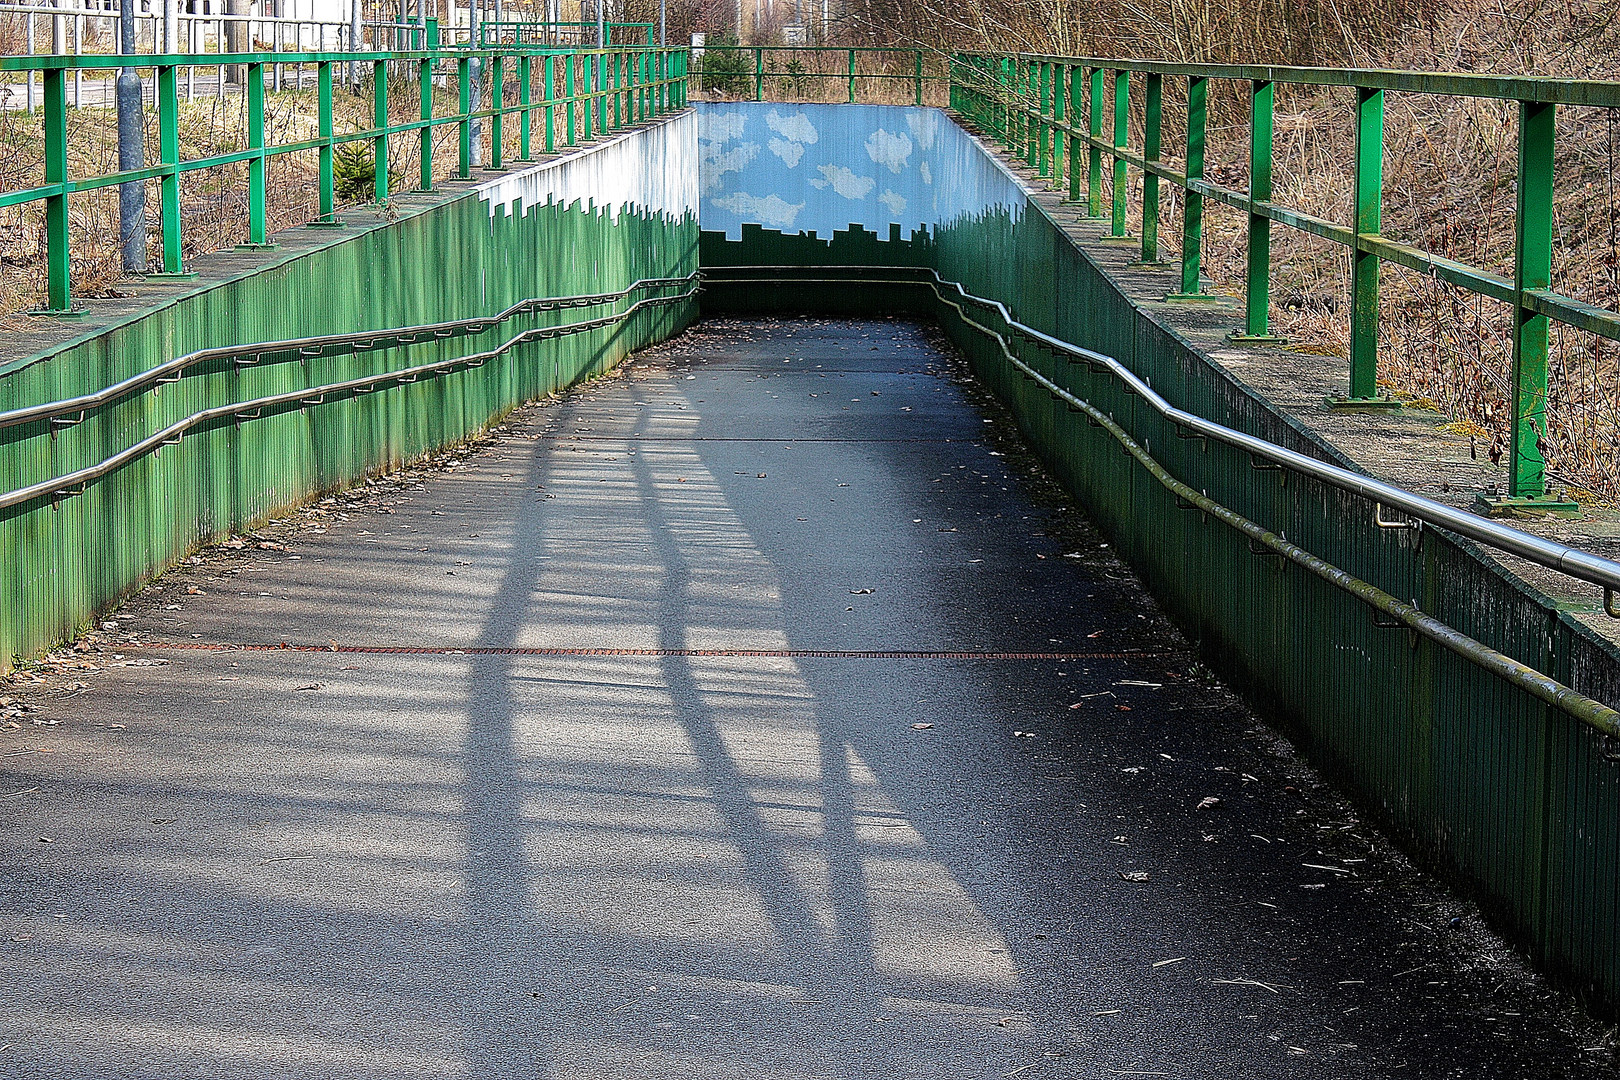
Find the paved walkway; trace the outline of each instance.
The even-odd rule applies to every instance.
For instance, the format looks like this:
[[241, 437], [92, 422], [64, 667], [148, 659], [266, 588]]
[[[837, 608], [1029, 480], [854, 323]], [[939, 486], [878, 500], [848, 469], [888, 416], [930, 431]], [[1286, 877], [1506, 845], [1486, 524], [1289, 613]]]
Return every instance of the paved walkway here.
[[1199, 669], [1129, 578], [914, 325], [807, 321], [710, 324], [616, 376], [516, 416], [483, 447], [336, 499], [173, 573], [126, 608], [87, 658], [102, 671], [59, 670], [29, 693], [36, 710], [0, 738], [0, 1071], [9, 1076], [750, 1078], [1573, 1076], [1609, 1060], [1464, 907], [1421, 879]]

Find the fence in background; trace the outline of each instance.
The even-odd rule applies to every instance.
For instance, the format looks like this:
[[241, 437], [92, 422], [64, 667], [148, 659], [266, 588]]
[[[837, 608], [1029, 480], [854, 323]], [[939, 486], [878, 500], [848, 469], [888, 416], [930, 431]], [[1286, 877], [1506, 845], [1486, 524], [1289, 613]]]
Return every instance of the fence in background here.
[[929, 89], [944, 90], [949, 78], [942, 56], [921, 48], [851, 48], [828, 46], [710, 46], [693, 59], [692, 74], [699, 89], [731, 97], [758, 100], [810, 100], [923, 105], [936, 96], [943, 105], [946, 94], [930, 95]]
[[[216, 56], [166, 56], [148, 69], [155, 77], [159, 134], [158, 162], [145, 167], [70, 179], [68, 172], [67, 84], [71, 72], [116, 70], [124, 61], [115, 57], [0, 57], [0, 71], [39, 72], [43, 79], [44, 183], [0, 194], [0, 208], [43, 203], [48, 267], [45, 314], [72, 315], [70, 200], [77, 193], [133, 182], [158, 181], [160, 198], [162, 275], [185, 275], [179, 183], [184, 173], [237, 162], [248, 164], [248, 246], [267, 245], [266, 163], [278, 155], [312, 151], [318, 154], [319, 218], [311, 224], [332, 224], [335, 207], [334, 155], [342, 145], [369, 144], [373, 156], [374, 196], [379, 202], [390, 196], [389, 141], [402, 136], [421, 141], [421, 167], [414, 191], [433, 190], [432, 134], [437, 127], [454, 124], [458, 136], [458, 177], [470, 177], [474, 161], [474, 123], [487, 119], [490, 127], [489, 167], [503, 168], [503, 124], [513, 116], [520, 126], [518, 161], [529, 161], [538, 146], [548, 152], [681, 107], [685, 101], [685, 51], [644, 48], [566, 51], [455, 48], [420, 51], [345, 53], [248, 53], [231, 58], [244, 70], [246, 148], [182, 161], [179, 134], [180, 73], [189, 67], [217, 64]], [[272, 146], [265, 139], [265, 93], [275, 64], [293, 65], [314, 70], [319, 129], [315, 137]], [[369, 68], [373, 124], [341, 135], [334, 126], [334, 69], [348, 65]], [[418, 87], [421, 118], [403, 123], [389, 123], [390, 69]], [[448, 115], [434, 115], [434, 80], [442, 75], [457, 88], [458, 108]], [[478, 108], [473, 90], [487, 73], [490, 106]], [[508, 77], [517, 81], [517, 102], [508, 104]]]
[[[1158, 261], [1161, 180], [1183, 190], [1181, 284], [1171, 301], [1207, 299], [1201, 287], [1200, 263], [1205, 200], [1213, 200], [1249, 215], [1245, 324], [1237, 340], [1272, 342], [1269, 325], [1271, 224], [1276, 222], [1346, 247], [1351, 252], [1349, 393], [1329, 404], [1349, 408], [1394, 407], [1397, 403], [1377, 395], [1380, 270], [1387, 261], [1514, 307], [1508, 497], [1488, 500], [1485, 509], [1574, 510], [1574, 503], [1549, 496], [1541, 442], [1546, 430], [1549, 329], [1551, 320], [1620, 342], [1620, 314], [1552, 291], [1556, 109], [1561, 105], [1620, 108], [1620, 82], [1389, 71], [1187, 64], [1025, 54], [962, 53], [952, 58], [950, 103], [1096, 217], [1107, 217], [1113, 239], [1127, 238], [1127, 185], [1132, 169], [1140, 178], [1143, 209], [1140, 243], [1144, 262]], [[1382, 237], [1385, 94], [1391, 92], [1513, 101], [1517, 103], [1519, 135], [1514, 270], [1512, 278]], [[1277, 84], [1355, 89], [1354, 219], [1346, 225], [1273, 203], [1273, 98]], [[1239, 83], [1250, 88], [1248, 188], [1241, 191], [1206, 178], [1207, 110], [1212, 79]], [[1162, 159], [1164, 85], [1167, 78], [1186, 80], [1184, 168], [1178, 170]], [[1144, 120], [1138, 145], [1130, 145], [1130, 97], [1133, 80], [1142, 87]]]

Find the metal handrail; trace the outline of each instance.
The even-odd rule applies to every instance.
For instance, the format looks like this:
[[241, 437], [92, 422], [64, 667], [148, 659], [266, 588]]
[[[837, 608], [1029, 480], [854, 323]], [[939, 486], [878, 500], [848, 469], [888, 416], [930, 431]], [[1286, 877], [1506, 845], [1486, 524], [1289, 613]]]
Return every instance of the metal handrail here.
[[[677, 302], [696, 296], [696, 284], [679, 294], [641, 299], [620, 312], [559, 326], [532, 328], [508, 339], [493, 349], [429, 363], [203, 409], [179, 420], [99, 462], [73, 472], [0, 494], [0, 511], [48, 497], [80, 495], [88, 485], [145, 456], [181, 440], [203, 424], [230, 416], [242, 423], [264, 417], [264, 410], [290, 405], [304, 406], [324, 404], [335, 395], [350, 397], [373, 390], [386, 383], [402, 384], [449, 373], [458, 368], [477, 367], [523, 343], [571, 335], [622, 321], [643, 308]], [[431, 336], [434, 329], [447, 324], [430, 324], [396, 330], [398, 334], [414, 333]], [[680, 279], [647, 279], [625, 290], [625, 294], [639, 286], [653, 282], [690, 282], [695, 275]], [[379, 335], [365, 334], [343, 335], [357, 342]], [[495, 318], [481, 321], [494, 325]], [[288, 343], [266, 343], [272, 346]]]
[[[1108, 431], [1122, 447], [1187, 507], [1197, 509], [1247, 536], [1254, 553], [1281, 556], [1397, 621], [1388, 625], [1402, 625], [1611, 738], [1620, 736], [1620, 712], [1453, 628], [1416, 607], [1318, 557], [1179, 481], [1110, 415], [1056, 383], [1017, 357], [1004, 336], [968, 316], [964, 308], [943, 291], [952, 288], [964, 302], [996, 310], [1014, 332], [1117, 374], [1152, 407], [1175, 422], [1198, 420], [1203, 434], [1261, 454], [1287, 468], [1294, 459], [1357, 479], [1366, 479], [1205, 420], [1170, 406], [1147, 385], [1111, 358], [1046, 335], [1012, 319], [1003, 304], [970, 294], [957, 282], [947, 281], [928, 267], [861, 267], [866, 271], [927, 273], [935, 280], [840, 277], [733, 278], [725, 284], [877, 284], [927, 286], [938, 300], [956, 309], [963, 322], [996, 341], [1009, 364]], [[787, 266], [741, 266], [722, 269], [738, 271], [791, 271], [803, 268]], [[1618, 576], [1620, 566], [1600, 559]], [[1418, 503], [1433, 502], [1404, 492]]]
[[189, 370], [212, 362], [233, 361], [240, 365], [257, 364], [269, 355], [288, 354], [285, 359], [310, 359], [318, 356], [351, 354], [414, 344], [421, 338], [443, 339], [481, 333], [518, 315], [618, 302], [636, 290], [689, 284], [696, 273], [684, 277], [642, 279], [617, 292], [563, 297], [529, 298], [491, 316], [364, 332], [352, 332], [196, 350], [98, 390], [71, 398], [0, 412], [0, 430], [39, 421], [74, 418], [57, 426], [70, 426], [82, 421], [86, 412], [120, 401], [136, 392], [187, 374]]
[[[1054, 351], [1107, 368], [1162, 416], [1183, 429], [1232, 446], [1290, 470], [1396, 510], [1426, 524], [1441, 527], [1485, 545], [1605, 589], [1605, 606], [1611, 615], [1620, 617], [1614, 601], [1620, 590], [1620, 564], [1572, 546], [1543, 538], [1356, 472], [1308, 456], [1174, 407], [1145, 381], [1112, 357], [1057, 338], [1017, 321], [1001, 302], [971, 294], [958, 282], [948, 281], [930, 267], [874, 266], [860, 269], [885, 273], [921, 273], [931, 275], [935, 282], [883, 281], [887, 284], [934, 284], [952, 289], [970, 303], [995, 310], [1010, 329]], [[798, 269], [790, 266], [743, 266], [722, 268], [729, 271], [783, 272]], [[819, 279], [828, 282], [869, 281], [861, 277]], [[797, 283], [813, 283], [818, 280], [798, 277], [787, 279]], [[704, 279], [712, 278], [715, 271], [705, 270]], [[743, 278], [734, 283], [746, 283], [755, 279]]]
[[[1620, 108], [1620, 80], [1569, 79], [1460, 73], [1171, 63], [1102, 58], [980, 53], [955, 53], [951, 102], [1040, 175], [1063, 187], [1088, 217], [1105, 219], [1110, 239], [1126, 240], [1131, 173], [1139, 174], [1142, 195], [1140, 240], [1143, 262], [1158, 262], [1162, 182], [1182, 190], [1179, 286], [1168, 301], [1207, 299], [1202, 277], [1204, 204], [1211, 199], [1246, 214], [1248, 251], [1240, 338], [1274, 343], [1270, 322], [1271, 263], [1265, 257], [1273, 223], [1310, 234], [1352, 250], [1348, 393], [1329, 398], [1335, 408], [1397, 408], [1378, 388], [1380, 266], [1390, 262], [1514, 307], [1515, 379], [1511, 391], [1506, 499], [1489, 501], [1502, 508], [1568, 509], [1565, 496], [1551, 497], [1541, 442], [1547, 428], [1549, 321], [1620, 341], [1620, 312], [1554, 290], [1558, 108], [1567, 105]], [[1519, 109], [1513, 273], [1505, 275], [1384, 236], [1385, 97], [1388, 92], [1517, 101]], [[1274, 149], [1277, 86], [1351, 87], [1355, 90], [1352, 211], [1349, 222], [1333, 221], [1275, 202]], [[1248, 88], [1247, 191], [1214, 182], [1208, 177], [1211, 83], [1225, 80]], [[1182, 166], [1165, 161], [1166, 78], [1185, 81]], [[1140, 138], [1132, 137], [1133, 81], [1142, 90]]]

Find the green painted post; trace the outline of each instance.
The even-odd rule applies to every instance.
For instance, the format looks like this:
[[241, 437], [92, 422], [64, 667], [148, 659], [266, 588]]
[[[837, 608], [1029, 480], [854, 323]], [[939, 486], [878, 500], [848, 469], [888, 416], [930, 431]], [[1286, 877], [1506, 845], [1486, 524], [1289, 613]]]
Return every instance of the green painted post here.
[[625, 55], [621, 53], [614, 53], [610, 59], [609, 85], [612, 89], [612, 130], [622, 127], [625, 119], [622, 109], [625, 95], [621, 90], [621, 71], [624, 66]]
[[458, 176], [464, 179], [471, 177], [471, 93], [470, 58], [462, 57], [457, 59], [459, 96], [458, 103], [459, 110], [458, 131]]
[[177, 69], [171, 65], [158, 68], [158, 94], [160, 162], [169, 168], [160, 182], [160, 192], [163, 244], [163, 275], [176, 275], [184, 273], [182, 259], [182, 241], [178, 163], [179, 157]]
[[1069, 147], [1067, 136], [1061, 125], [1066, 124], [1068, 117], [1067, 101], [1069, 74], [1069, 65], [1059, 65], [1054, 69], [1053, 88], [1053, 164], [1052, 169], [1053, 187], [1062, 192], [1065, 168], [1065, 154]]
[[853, 48], [848, 53], [848, 102], [853, 104], [856, 100], [856, 52]]
[[581, 84], [582, 103], [582, 126], [581, 135], [582, 141], [590, 142], [595, 121], [596, 100], [593, 95], [595, 88], [596, 56], [592, 54], [582, 58]]
[[498, 170], [503, 168], [503, 124], [505, 108], [504, 102], [503, 67], [503, 56], [498, 53], [491, 58], [491, 94], [490, 98], [492, 110], [490, 129], [491, 133], [491, 149], [489, 157], [489, 168]]
[[[1040, 106], [1039, 65], [1031, 61], [1022, 61], [1023, 69], [1021, 90], [1023, 98], [1020, 116], [1023, 156], [1026, 167], [1039, 171], [1041, 125], [1039, 118]], [[1034, 110], [1029, 110], [1028, 102], [1034, 100]]]
[[924, 94], [923, 67], [923, 59], [922, 52], [919, 48], [915, 55], [915, 102], [916, 106], [922, 106]]
[[[65, 314], [72, 310], [71, 282], [70, 231], [66, 184], [68, 179], [66, 118], [65, 71], [59, 68], [43, 70], [45, 183], [63, 187], [46, 199], [46, 234], [48, 265], [46, 314]], [[169, 200], [164, 198], [164, 228], [166, 241], [170, 225]], [[175, 231], [178, 236], [178, 200], [176, 196]]]
[[1042, 61], [1036, 65], [1037, 110], [1040, 117], [1037, 135], [1037, 174], [1043, 177], [1051, 176], [1051, 164], [1050, 157], [1052, 130], [1046, 119], [1053, 107], [1052, 84], [1052, 67], [1048, 62]]
[[[388, 87], [386, 61], [373, 62], [373, 125], [377, 132], [373, 139], [374, 171], [374, 198], [377, 203], [385, 202], [390, 196], [388, 137], [384, 129], [388, 126], [389, 116]], [[258, 77], [262, 92], [262, 71], [256, 76], [252, 69], [257, 65], [249, 65], [249, 80], [250, 94], [253, 78]]]
[[[1109, 237], [1115, 239], [1127, 238], [1127, 168], [1124, 159], [1114, 155], [1112, 175], [1112, 216]], [[1114, 71], [1113, 106], [1114, 119], [1113, 128], [1113, 145], [1116, 151], [1123, 150], [1128, 142], [1129, 108], [1129, 70]]]
[[[1082, 121], [1081, 111], [1084, 107], [1085, 97], [1085, 73], [1083, 68], [1077, 66], [1070, 69], [1068, 73], [1069, 95], [1071, 106], [1071, 127], [1078, 124]], [[1084, 170], [1084, 157], [1075, 154], [1079, 143], [1078, 138], [1071, 137], [1069, 148], [1069, 201], [1079, 202], [1081, 198], [1081, 177]]]
[[1199, 300], [1214, 299], [1201, 291], [1201, 253], [1204, 194], [1192, 189], [1191, 182], [1203, 180], [1205, 174], [1208, 78], [1193, 75], [1189, 78], [1188, 97], [1186, 159], [1186, 174], [1189, 184], [1183, 203], [1183, 230], [1180, 292], [1169, 295], [1167, 300]]
[[264, 131], [264, 64], [248, 64], [246, 91], [248, 149], [256, 151], [256, 155], [248, 160], [249, 213], [248, 248], [267, 248], [272, 246], [267, 239], [267, 185]]
[[332, 61], [321, 61], [317, 66], [318, 135], [320, 141], [318, 160], [319, 216], [307, 224], [310, 228], [342, 228], [342, 223], [335, 221], [334, 132]]
[[[1512, 379], [1512, 428], [1510, 440], [1509, 499], [1540, 504], [1553, 502], [1545, 499], [1545, 463], [1541, 445], [1545, 427], [1549, 342], [1549, 318], [1525, 307], [1525, 290], [1549, 290], [1551, 283], [1553, 228], [1554, 160], [1556, 105], [1521, 101], [1516, 219], [1515, 292], [1517, 297]], [[1566, 509], [1562, 504], [1547, 509]]]
[[1251, 146], [1248, 229], [1247, 280], [1244, 327], [1234, 337], [1239, 340], [1255, 342], [1275, 342], [1279, 340], [1269, 333], [1269, 283], [1270, 241], [1269, 218], [1253, 211], [1257, 204], [1269, 202], [1272, 194], [1273, 122], [1274, 86], [1270, 81], [1257, 80], [1253, 84], [1251, 112]]
[[609, 133], [608, 69], [609, 61], [606, 53], [599, 55], [596, 67], [593, 88], [596, 95], [595, 100], [597, 108], [596, 130], [600, 137]]
[[543, 99], [545, 103], [545, 149], [548, 154], [555, 152], [556, 134], [554, 96], [554, 79], [553, 56], [548, 54], [542, 59]]
[[1094, 141], [1090, 144], [1088, 166], [1088, 216], [1101, 217], [1102, 177], [1102, 151], [1098, 143], [1102, 136], [1102, 120], [1105, 72], [1101, 67], [1090, 70], [1088, 98], [1088, 127], [1090, 136]]
[[1362, 236], [1378, 236], [1381, 231], [1381, 214], [1384, 144], [1384, 91], [1358, 87], [1355, 188], [1353, 226], [1359, 243], [1352, 250], [1350, 345], [1350, 390], [1348, 399], [1328, 398], [1329, 406], [1398, 407], [1396, 400], [1377, 398], [1380, 259], [1375, 253], [1361, 249], [1359, 241]]
[[[419, 191], [430, 193], [433, 189], [433, 154], [431, 121], [433, 117], [433, 60], [423, 59], [418, 62], [418, 72], [420, 107], [420, 120], [424, 123], [419, 132], [420, 152], [420, 162]], [[435, 27], [429, 26], [431, 32]]]
[[519, 59], [520, 103], [520, 145], [519, 160], [525, 162], [532, 161], [531, 145], [533, 110], [532, 79], [532, 57], [525, 53]]
[[566, 137], [567, 145], [572, 146], [576, 144], [575, 92], [576, 88], [575, 70], [578, 57], [571, 55], [564, 57], [565, 86], [564, 90], [566, 117]]
[[[1145, 79], [1144, 127], [1143, 155], [1145, 164], [1151, 166], [1160, 164], [1162, 129], [1162, 75], [1150, 72]], [[1160, 177], [1145, 168], [1143, 179], [1142, 263], [1155, 264], [1159, 261], [1158, 242]]]

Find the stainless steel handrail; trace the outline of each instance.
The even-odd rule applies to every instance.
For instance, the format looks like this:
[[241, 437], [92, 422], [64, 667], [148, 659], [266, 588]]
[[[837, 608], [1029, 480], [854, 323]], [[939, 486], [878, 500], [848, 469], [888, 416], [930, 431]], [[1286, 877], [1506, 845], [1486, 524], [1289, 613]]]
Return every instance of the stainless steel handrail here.
[[[525, 342], [567, 336], [619, 322], [645, 307], [658, 306], [692, 298], [698, 293], [695, 285], [680, 294], [642, 299], [620, 312], [562, 326], [533, 328], [510, 338], [493, 349], [444, 360], [209, 408], [195, 412], [93, 465], [48, 480], [0, 494], [0, 510], [62, 494], [81, 494], [87, 485], [164, 446], [181, 441], [191, 430], [211, 421], [231, 416], [242, 422], [262, 418], [265, 409], [294, 403], [302, 406], [323, 404], [328, 396], [361, 394], [386, 383], [409, 383], [425, 376], [443, 375], [459, 367], [477, 367]], [[648, 279], [685, 283], [688, 279]], [[364, 338], [364, 334], [347, 336]], [[471, 320], [487, 323], [493, 320]]]
[[[1248, 537], [1252, 552], [1283, 557], [1394, 620], [1389, 626], [1402, 626], [1452, 652], [1609, 737], [1620, 737], [1620, 712], [1467, 635], [1436, 618], [1290, 542], [1178, 480], [1107, 413], [1069, 391], [1018, 358], [1003, 335], [968, 316], [965, 307], [941, 292], [941, 285], [952, 286], [968, 302], [1006, 311], [1000, 304], [970, 295], [958, 283], [946, 282], [930, 269], [913, 267], [873, 267], [868, 269], [931, 273], [935, 281], [865, 277], [815, 278], [800, 276], [784, 278], [734, 278], [724, 284], [911, 284], [931, 287], [939, 301], [956, 309], [964, 322], [996, 341], [1008, 363], [1102, 427], [1186, 507], [1201, 511]], [[794, 267], [753, 266], [723, 268], [746, 271], [798, 270]], [[1088, 359], [1102, 356], [1073, 346]]]
[[442, 339], [481, 333], [521, 314], [593, 306], [617, 301], [640, 289], [689, 285], [697, 276], [696, 272], [685, 277], [641, 279], [622, 290], [610, 293], [525, 299], [494, 315], [429, 324], [290, 339], [193, 351], [96, 391], [67, 399], [0, 412], [0, 430], [37, 421], [73, 417], [60, 427], [82, 422], [85, 413], [186, 373], [187, 369], [212, 362], [233, 360], [242, 365], [258, 364], [265, 355], [288, 354], [288, 360], [370, 351], [413, 344], [427, 338]]
[[[1496, 549], [1605, 589], [1605, 610], [1620, 619], [1615, 599], [1620, 592], [1620, 564], [1576, 547], [1536, 536], [1365, 475], [1319, 460], [1177, 408], [1116, 359], [1058, 338], [1018, 322], [1001, 302], [970, 294], [959, 282], [949, 281], [930, 268], [894, 266], [861, 267], [865, 272], [927, 274], [933, 281], [904, 280], [881, 282], [852, 277], [814, 279], [797, 276], [781, 279], [783, 283], [874, 283], [928, 285], [949, 287], [970, 303], [995, 310], [1010, 329], [1055, 351], [1107, 368], [1163, 417], [1196, 435], [1217, 440], [1294, 471], [1400, 512], [1426, 524], [1441, 527]], [[789, 272], [804, 268], [788, 266], [740, 266], [703, 270], [705, 280], [715, 279], [718, 271]], [[726, 284], [744, 284], [757, 279], [739, 278]]]

